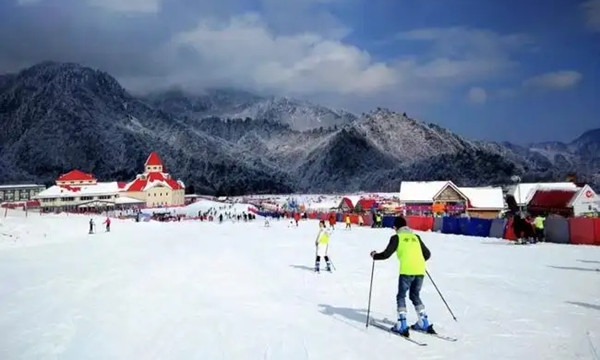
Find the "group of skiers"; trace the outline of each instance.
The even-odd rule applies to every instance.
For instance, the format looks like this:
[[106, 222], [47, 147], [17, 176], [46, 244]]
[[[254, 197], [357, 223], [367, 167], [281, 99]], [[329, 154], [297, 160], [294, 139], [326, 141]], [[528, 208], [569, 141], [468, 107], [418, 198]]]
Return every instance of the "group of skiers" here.
[[[386, 260], [395, 253], [399, 261], [398, 291], [396, 296], [397, 312], [397, 322], [389, 329], [405, 337], [409, 337], [409, 329], [435, 334], [433, 326], [430, 322], [423, 303], [420, 297], [420, 293], [426, 271], [426, 262], [431, 256], [430, 250], [426, 247], [421, 238], [408, 227], [405, 219], [399, 216], [395, 218], [393, 228], [396, 234], [391, 237], [388, 244], [383, 252], [370, 251], [373, 261]], [[316, 255], [314, 272], [320, 272], [321, 257], [325, 260], [327, 271], [332, 271], [332, 263], [328, 253], [333, 227], [327, 228], [323, 219], [319, 223], [319, 230], [315, 243], [315, 249]], [[406, 295], [407, 291], [417, 314], [417, 321], [409, 327], [407, 323], [407, 316]], [[348, 216], [346, 222], [350, 223]]]
[[540, 214], [535, 217], [535, 218], [530, 215], [526, 215], [521, 212], [519, 212], [512, 215], [513, 223], [513, 230], [517, 239], [516, 244], [524, 244], [541, 242], [545, 242], [544, 231], [544, 223], [546, 218]]
[[[89, 222], [89, 234], [93, 234], [94, 233], [95, 223], [92, 217]], [[106, 224], [106, 232], [110, 232], [110, 229], [111, 221], [110, 217], [107, 217], [103, 224]]]

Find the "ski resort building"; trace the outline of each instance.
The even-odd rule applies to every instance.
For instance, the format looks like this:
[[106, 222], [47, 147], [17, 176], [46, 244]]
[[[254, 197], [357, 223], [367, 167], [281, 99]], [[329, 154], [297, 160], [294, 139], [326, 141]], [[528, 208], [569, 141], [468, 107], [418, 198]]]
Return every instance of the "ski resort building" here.
[[475, 188], [477, 187], [458, 187], [451, 181], [435, 181], [431, 182], [402, 182], [400, 192], [400, 201], [407, 215], [434, 213], [438, 214], [443, 213], [465, 213], [473, 217], [493, 219], [498, 217], [505, 207], [503, 193], [501, 188], [487, 187]]
[[135, 180], [128, 183], [122, 182], [99, 182], [94, 175], [77, 170], [73, 170], [65, 174], [60, 175], [53, 186], [38, 193], [34, 198], [41, 202], [41, 208], [47, 211], [57, 210], [62, 211], [100, 211], [116, 209], [126, 209], [134, 207], [152, 207], [181, 205], [185, 204], [184, 193], [184, 186], [182, 182], [173, 180], [169, 174], [164, 172], [164, 166], [157, 153], [151, 153], [146, 161], [144, 173], [137, 176]]
[[19, 184], [17, 185], [0, 185], [0, 202], [15, 202], [33, 199], [35, 196], [46, 188], [44, 185], [30, 184]]
[[527, 205], [527, 210], [532, 213], [557, 214], [567, 217], [574, 216], [581, 216], [589, 214], [594, 214], [600, 212], [600, 198], [588, 184], [582, 187], [574, 189], [537, 189]]
[[471, 217], [490, 219], [498, 218], [505, 208], [505, 203], [502, 188], [498, 187], [459, 187], [460, 191], [467, 196], [468, 200], [467, 207], [467, 214]]
[[435, 209], [442, 210], [449, 213], [462, 213], [467, 209], [468, 197], [451, 181], [413, 182], [401, 182], [400, 194], [399, 196], [400, 202], [404, 209], [406, 215], [432, 213]]
[[125, 196], [143, 201], [147, 207], [177, 206], [185, 204], [185, 187], [183, 182], [172, 179], [171, 175], [165, 172], [165, 168], [163, 163], [157, 153], [152, 152], [146, 160], [144, 173], [138, 174], [135, 180], [125, 185], [124, 191], [127, 192]]
[[98, 182], [94, 175], [77, 170], [73, 170], [65, 174], [60, 175], [58, 179], [55, 181], [56, 185], [52, 186], [36, 195], [34, 198], [39, 200], [44, 211], [60, 210], [61, 211], [98, 211], [128, 208], [132, 206], [142, 204], [141, 201], [120, 195], [125, 186], [125, 183], [119, 182]]
[[520, 183], [509, 187], [508, 190], [507, 195], [513, 196], [516, 202], [517, 206], [524, 207], [528, 205], [531, 201], [535, 193], [539, 190], [577, 190], [578, 186], [573, 182], [560, 182], [556, 183]]

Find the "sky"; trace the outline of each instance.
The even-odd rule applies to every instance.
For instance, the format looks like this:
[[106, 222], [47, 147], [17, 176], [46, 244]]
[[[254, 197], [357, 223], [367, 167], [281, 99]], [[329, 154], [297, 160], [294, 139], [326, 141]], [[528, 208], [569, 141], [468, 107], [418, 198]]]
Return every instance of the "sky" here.
[[600, 128], [600, 0], [285, 0], [0, 0], [0, 73], [15, 72], [39, 62], [48, 60], [78, 63], [103, 70], [117, 78], [125, 88], [136, 94], [177, 86], [194, 92], [207, 88], [233, 88], [271, 95], [295, 97], [361, 114], [382, 106], [424, 121], [436, 123], [462, 135], [476, 139], [525, 143], [544, 141], [571, 141], [588, 129]]

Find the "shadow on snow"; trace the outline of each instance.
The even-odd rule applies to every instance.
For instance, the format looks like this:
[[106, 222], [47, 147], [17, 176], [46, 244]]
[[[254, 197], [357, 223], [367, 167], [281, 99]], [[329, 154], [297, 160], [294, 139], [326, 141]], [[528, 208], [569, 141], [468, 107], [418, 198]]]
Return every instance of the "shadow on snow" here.
[[600, 311], [600, 305], [596, 305], [587, 303], [579, 302], [566, 301], [566, 303], [588, 308]]
[[588, 271], [595, 272], [600, 271], [600, 269], [589, 268], [575, 267], [569, 267], [557, 266], [549, 265], [547, 266], [553, 268], [558, 269], [569, 270]]

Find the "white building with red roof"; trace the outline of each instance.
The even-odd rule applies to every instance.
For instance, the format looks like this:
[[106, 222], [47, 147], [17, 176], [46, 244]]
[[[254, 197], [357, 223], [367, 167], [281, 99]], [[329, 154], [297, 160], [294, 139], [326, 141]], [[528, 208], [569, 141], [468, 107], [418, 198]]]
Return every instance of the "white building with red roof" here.
[[55, 185], [37, 194], [34, 198], [41, 202], [41, 207], [47, 210], [54, 209], [71, 210], [69, 211], [92, 209], [128, 208], [134, 206], [143, 206], [152, 207], [180, 205], [184, 205], [184, 184], [180, 181], [173, 180], [169, 174], [164, 172], [164, 166], [158, 154], [152, 152], [146, 161], [144, 173], [137, 175], [136, 179], [128, 183], [122, 182], [98, 182], [94, 175], [78, 170], [73, 170], [58, 177]]
[[137, 175], [136, 179], [126, 184], [124, 188], [127, 197], [129, 197], [144, 201], [147, 207], [169, 206], [184, 205], [185, 201], [185, 187], [183, 182], [174, 180], [169, 173], [165, 172], [164, 164], [157, 153], [152, 152], [146, 160], [144, 173]]

